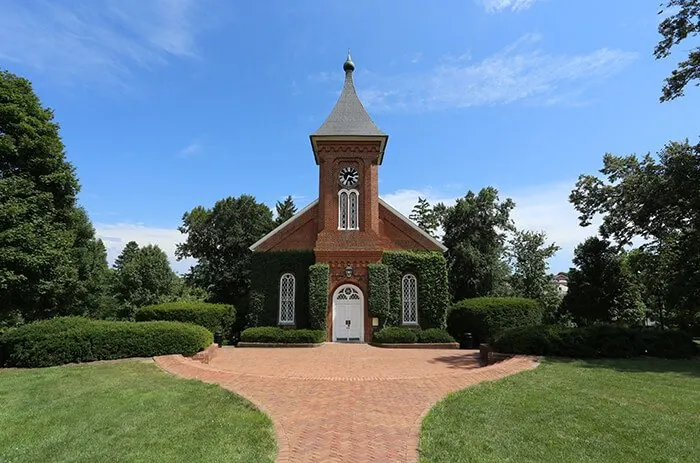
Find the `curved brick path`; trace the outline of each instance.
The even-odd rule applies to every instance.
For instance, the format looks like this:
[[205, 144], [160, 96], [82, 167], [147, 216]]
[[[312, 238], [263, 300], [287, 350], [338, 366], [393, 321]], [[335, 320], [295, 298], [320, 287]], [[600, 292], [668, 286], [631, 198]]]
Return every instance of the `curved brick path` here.
[[383, 349], [361, 344], [326, 344], [317, 348], [222, 348], [208, 365], [177, 355], [157, 357], [155, 361], [163, 369], [174, 374], [220, 385], [247, 398], [270, 416], [275, 425], [279, 450], [277, 463], [414, 462], [418, 461], [418, 442], [421, 420], [434, 403], [448, 393], [484, 381], [496, 379], [535, 367], [537, 362], [530, 358], [517, 357], [483, 368], [478, 368], [475, 351], [452, 350]]

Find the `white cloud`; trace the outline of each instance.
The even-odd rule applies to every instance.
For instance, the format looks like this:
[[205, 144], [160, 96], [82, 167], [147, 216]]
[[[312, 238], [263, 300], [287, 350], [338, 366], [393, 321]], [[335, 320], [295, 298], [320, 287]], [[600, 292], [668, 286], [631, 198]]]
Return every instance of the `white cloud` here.
[[2, 2], [0, 18], [0, 60], [21, 63], [64, 83], [76, 83], [105, 84], [125, 87], [127, 79], [135, 69], [166, 64], [171, 58], [197, 57], [197, 36], [208, 22], [202, 19], [207, 3], [193, 0], [94, 0], [89, 2], [62, 4], [50, 1], [18, 2]]
[[[549, 242], [555, 243], [562, 248], [550, 261], [551, 271], [562, 271], [570, 268], [574, 248], [588, 237], [596, 234], [600, 222], [596, 221], [589, 227], [579, 227], [578, 214], [567, 199], [576, 181], [566, 181], [537, 186], [524, 190], [507, 191], [499, 190], [500, 199], [512, 198], [516, 205], [511, 215], [517, 228], [546, 232]], [[420, 196], [427, 199], [432, 204], [441, 202], [451, 206], [456, 200], [457, 196], [449, 195], [437, 190], [427, 188], [418, 190], [406, 189], [383, 195], [382, 198], [407, 217]]]
[[177, 229], [150, 227], [143, 224], [123, 223], [108, 224], [104, 223], [95, 223], [96, 234], [104, 243], [107, 249], [109, 265], [112, 265], [115, 259], [121, 252], [126, 244], [130, 241], [135, 241], [141, 246], [152, 244], [157, 245], [167, 254], [173, 270], [181, 274], [187, 272], [191, 266], [197, 264], [195, 259], [184, 259], [178, 262], [175, 257], [175, 248], [177, 243], [185, 242], [186, 235], [181, 234]]
[[541, 105], [580, 104], [579, 97], [586, 87], [621, 71], [636, 59], [638, 54], [615, 49], [601, 48], [585, 54], [549, 54], [540, 48], [541, 37], [536, 34], [528, 34], [493, 55], [475, 62], [469, 53], [445, 57], [435, 66], [422, 72], [385, 76], [367, 72], [362, 79], [369, 84], [359, 90], [362, 102], [376, 110], [431, 111], [518, 102]]
[[531, 7], [537, 0], [479, 0], [487, 12], [492, 13], [496, 13], [508, 10], [515, 12], [523, 11]]
[[201, 143], [195, 141], [182, 148], [179, 153], [179, 157], [192, 157], [198, 155], [203, 151], [203, 147]]

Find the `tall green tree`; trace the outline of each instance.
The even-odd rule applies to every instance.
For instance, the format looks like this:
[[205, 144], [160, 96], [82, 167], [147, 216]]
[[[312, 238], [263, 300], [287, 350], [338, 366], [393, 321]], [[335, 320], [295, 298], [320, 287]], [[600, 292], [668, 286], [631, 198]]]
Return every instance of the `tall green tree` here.
[[551, 292], [552, 283], [548, 271], [549, 267], [548, 260], [561, 248], [553, 243], [547, 244], [546, 233], [526, 230], [516, 230], [508, 242], [505, 253], [513, 271], [510, 281], [513, 292], [519, 296], [544, 301]]
[[673, 326], [689, 330], [700, 330], [700, 145], [692, 145], [686, 142], [670, 142], [655, 158], [648, 154], [641, 159], [633, 155], [622, 157], [606, 154], [603, 159], [602, 178], [582, 174], [570, 196], [570, 200], [581, 214], [579, 218], [583, 226], [589, 225], [593, 217], [601, 215], [603, 220], [600, 230], [601, 235], [614, 241], [619, 247], [628, 244], [636, 237], [641, 237], [645, 243], [641, 248], [656, 255], [664, 265], [664, 273], [658, 276], [664, 279], [664, 284], [657, 288], [664, 288], [664, 305], [673, 314], [670, 321]]
[[482, 189], [477, 195], [470, 190], [463, 198], [459, 198], [454, 206], [446, 208], [444, 215], [444, 235], [443, 242], [448, 249], [447, 254], [448, 269], [450, 286], [454, 300], [460, 300], [466, 298], [501, 294], [508, 278], [508, 269], [502, 258], [504, 253], [507, 231], [513, 230], [513, 224], [509, 214], [515, 205], [511, 199], [500, 201], [496, 188], [488, 187]]
[[[176, 277], [170, 266], [166, 253], [156, 245], [148, 245], [138, 248], [134, 251], [133, 246], [127, 246], [120, 256], [122, 264], [116, 271], [116, 282], [115, 291], [117, 299], [129, 310], [148, 305], [162, 302], [170, 297], [172, 293]], [[129, 253], [130, 259], [124, 260], [125, 252]]]
[[135, 241], [131, 241], [126, 244], [124, 248], [120, 254], [115, 260], [114, 264], [114, 268], [118, 271], [120, 270], [137, 255], [139, 250], [139, 244]]
[[256, 202], [254, 196], [242, 195], [238, 197], [230, 197], [217, 201], [211, 210], [200, 206], [184, 214], [183, 223], [178, 229], [187, 236], [186, 241], [177, 245], [176, 254], [179, 259], [190, 257], [196, 258], [198, 262], [188, 275], [188, 279], [196, 285], [208, 291], [215, 302], [233, 303], [238, 307], [246, 304], [250, 287], [250, 265], [251, 255], [250, 246], [274, 228], [271, 209], [264, 204]]
[[607, 241], [596, 237], [591, 237], [576, 247], [573, 262], [575, 266], [569, 270], [568, 289], [561, 308], [572, 317], [575, 322], [581, 325], [597, 323], [618, 323], [630, 325], [640, 325], [644, 318], [644, 307], [637, 286], [626, 261], [616, 248]]
[[297, 210], [293, 200], [292, 196], [288, 196], [283, 202], [277, 200], [276, 206], [276, 210], [277, 216], [275, 219], [275, 224], [276, 226], [280, 225], [285, 222], [291, 218], [296, 214]]
[[79, 187], [73, 166], [66, 160], [64, 148], [52, 110], [42, 106], [29, 81], [3, 70], [0, 80], [0, 323], [17, 322], [90, 311], [94, 304], [93, 296], [99, 293], [99, 276], [93, 277], [93, 272], [100, 273], [107, 261], [102, 262], [103, 245], [94, 237], [94, 232], [86, 215], [76, 207], [76, 197]]
[[440, 225], [440, 217], [439, 212], [436, 213], [430, 204], [427, 199], [419, 197], [418, 202], [414, 207], [409, 217], [413, 221], [424, 231], [434, 237], [437, 237], [436, 233], [438, 228]]
[[[674, 48], [691, 37], [697, 37], [700, 33], [700, 0], [668, 0], [663, 3], [659, 15], [670, 14], [661, 21], [658, 27], [658, 31], [662, 36], [653, 53], [657, 59], [667, 58]], [[696, 85], [700, 85], [700, 45], [693, 48], [684, 48], [683, 52], [689, 49], [687, 59], [678, 63], [677, 67], [665, 81], [662, 92], [661, 101], [668, 101], [683, 96], [685, 87], [693, 81], [697, 80]]]

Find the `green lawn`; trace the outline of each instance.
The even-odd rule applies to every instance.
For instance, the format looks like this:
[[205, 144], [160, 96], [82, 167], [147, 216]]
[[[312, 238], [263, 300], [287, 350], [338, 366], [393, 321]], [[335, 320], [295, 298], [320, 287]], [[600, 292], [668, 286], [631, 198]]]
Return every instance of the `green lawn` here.
[[675, 361], [638, 359], [634, 360], [568, 361], [548, 360], [534, 370], [451, 394], [432, 409], [421, 425], [421, 463], [498, 462], [683, 462], [700, 461], [700, 360]]
[[193, 380], [178, 379], [159, 370], [151, 361], [128, 360], [28, 370], [0, 370], [0, 461], [5, 463], [16, 462], [217, 462], [273, 462], [276, 454], [274, 431], [270, 420], [247, 401], [214, 385], [209, 385]]

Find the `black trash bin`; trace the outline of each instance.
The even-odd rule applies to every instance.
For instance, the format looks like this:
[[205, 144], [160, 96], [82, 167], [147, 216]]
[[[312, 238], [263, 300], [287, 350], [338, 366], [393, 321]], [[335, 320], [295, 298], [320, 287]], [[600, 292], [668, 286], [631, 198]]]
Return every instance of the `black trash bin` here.
[[472, 349], [473, 347], [473, 338], [471, 333], [468, 332], [463, 335], [461, 340], [460, 341], [460, 349]]

